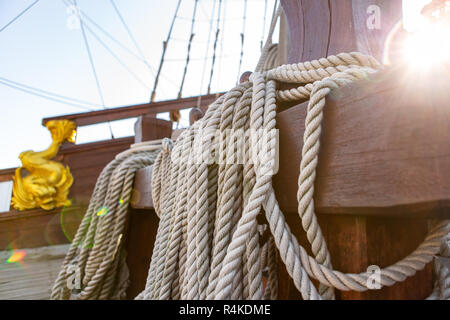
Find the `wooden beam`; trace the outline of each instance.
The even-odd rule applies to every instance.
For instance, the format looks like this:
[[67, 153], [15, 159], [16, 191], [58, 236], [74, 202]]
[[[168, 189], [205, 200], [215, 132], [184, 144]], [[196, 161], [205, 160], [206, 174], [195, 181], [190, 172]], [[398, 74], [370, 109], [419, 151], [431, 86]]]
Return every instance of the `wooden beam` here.
[[172, 133], [172, 122], [162, 119], [158, 119], [152, 115], [144, 115], [139, 117], [134, 126], [135, 130], [135, 137], [134, 142], [138, 143], [155, 139], [154, 137], [158, 137], [162, 138], [166, 137], [170, 138]]
[[[450, 132], [450, 81], [445, 71], [433, 74], [433, 82], [427, 80], [427, 76], [423, 73], [421, 81], [403, 69], [382, 71], [369, 79], [357, 82], [333, 92], [328, 98], [324, 113], [324, 119], [318, 170], [316, 180], [315, 205], [317, 212], [335, 214], [387, 214], [402, 215], [407, 214], [448, 215], [450, 203], [450, 146], [448, 139]], [[304, 121], [306, 112], [306, 103], [280, 113], [277, 120], [280, 131], [280, 170], [274, 180], [274, 185], [281, 206], [287, 211], [296, 211], [297, 207], [296, 195], [299, 166], [303, 144]]]
[[[379, 73], [366, 80], [360, 81], [332, 92], [328, 98], [325, 110], [318, 170], [316, 180], [315, 207], [317, 212], [323, 214], [398, 215], [418, 214], [430, 216], [449, 216], [450, 199], [450, 147], [448, 140], [450, 133], [450, 80], [444, 72], [433, 75], [433, 82], [410, 80], [405, 80], [404, 71], [391, 69]], [[281, 208], [286, 212], [297, 212], [296, 196], [307, 103], [302, 103], [278, 114], [277, 122], [280, 133], [280, 169], [273, 182]], [[141, 209], [149, 206], [150, 183], [145, 183], [139, 191], [141, 196], [135, 205]], [[149, 169], [141, 169], [135, 179], [149, 179]]]
[[[67, 119], [75, 122], [77, 126], [83, 126], [110, 121], [118, 120], [136, 117], [148, 114], [153, 114], [196, 107], [199, 97], [191, 97], [187, 98], [163, 101], [123, 107], [109, 109], [96, 111], [73, 114], [53, 117], [49, 118], [44, 118], [41, 123], [44, 125], [51, 120], [58, 120]], [[201, 107], [205, 108], [219, 97], [223, 93], [216, 93], [218, 94], [213, 94], [201, 96]]]

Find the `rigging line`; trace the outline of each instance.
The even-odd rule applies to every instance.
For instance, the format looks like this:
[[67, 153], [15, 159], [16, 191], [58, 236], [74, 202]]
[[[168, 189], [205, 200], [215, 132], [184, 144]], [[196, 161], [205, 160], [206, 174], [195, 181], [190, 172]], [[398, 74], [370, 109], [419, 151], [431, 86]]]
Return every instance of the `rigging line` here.
[[[105, 42], [101, 40], [101, 39], [97, 34], [90, 26], [86, 24], [84, 25], [86, 29], [113, 57], [128, 73], [146, 89], [149, 90], [149, 86], [132, 71], [131, 70], [113, 51]], [[67, 3], [63, 0], [63, 1], [67, 6]]]
[[84, 106], [69, 102], [49, 96], [44, 96], [46, 95], [42, 94], [14, 85], [10, 83], [5, 82], [2, 80], [0, 80], [0, 84], [2, 84], [11, 88], [36, 96], [55, 102], [63, 104], [81, 109], [91, 111], [95, 111], [94, 109]]
[[[77, 103], [84, 104], [90, 106], [102, 107], [101, 105], [82, 100], [58, 94], [48, 91], [34, 87], [27, 85], [14, 81], [8, 79], [0, 76], [0, 80], [11, 84], [20, 87], [22, 87], [29, 90], [40, 92], [40, 93], [56, 97], [62, 99], [63, 99]], [[96, 109], [87, 107], [85, 107], [93, 111]]]
[[[89, 44], [86, 34], [83, 21], [81, 18], [81, 15], [79, 15], [80, 25], [81, 30], [84, 41], [88, 56], [92, 72], [95, 79], [96, 84], [98, 92], [103, 108], [107, 108], [105, 106], [104, 99], [100, 84], [96, 70], [92, 55]], [[73, 0], [74, 5], [78, 8], [77, 1], [77, 0]]]
[[[85, 22], [88, 22], [92, 24], [112, 41], [115, 43], [125, 51], [146, 65], [146, 61], [113, 36], [97, 23], [91, 18], [82, 10], [78, 7], [78, 11], [84, 19], [84, 24], [87, 29], [89, 25]], [[153, 75], [155, 71], [151, 66], [152, 65], [148, 65], [149, 69]], [[61, 1], [67, 6], [71, 5], [65, 0]], [[176, 86], [177, 87], [178, 86], [174, 84], [174, 86]]]
[[260, 50], [262, 50], [264, 41], [265, 30], [266, 24], [267, 14], [268, 0], [265, 0], [264, 8], [264, 12], [263, 25], [262, 34], [260, 44]]
[[30, 9], [36, 4], [40, 1], [38, 0], [36, 0], [22, 11], [15, 17], [11, 20], [5, 25], [0, 29], [0, 33], [1, 32], [3, 31], [18, 19]]
[[141, 57], [143, 61], [149, 69], [153, 75], [155, 77], [155, 73], [146, 59], [144, 54], [137, 42], [131, 31], [120, 12], [114, 1], [115, 0], [110, 0], [110, 1], [121, 21], [130, 38], [133, 42]]
[[[104, 109], [106, 109], [103, 95], [98, 77], [95, 67], [88, 40], [86, 34], [84, 26], [84, 23], [79, 12], [77, 11], [78, 13], [78, 17], [80, 22], [80, 26], [85, 45], [88, 55], [91, 67], [92, 72], [94, 76], [99, 96], [101, 100], [101, 103]], [[110, 122], [108, 122], [108, 125], [112, 139], [114, 139], [114, 136]], [[73, 4], [78, 8], [77, 1], [78, 0], [73, 0]]]
[[[201, 81], [200, 86], [200, 94], [202, 90], [204, 82], [206, 67], [208, 59], [209, 61], [208, 54], [209, 56], [210, 42], [211, 34], [213, 27], [214, 17], [216, 8], [216, 4], [217, 0], [214, 0], [211, 15], [209, 27], [207, 42], [206, 49], [203, 66]], [[201, 94], [200, 96], [199, 94], [198, 106], [196, 107], [199, 107], [201, 103]], [[202, 6], [202, 7], [204, 11], [203, 4]]]
[[237, 80], [236, 82], [238, 85], [240, 76], [242, 66], [242, 62], [244, 50], [245, 38], [246, 20], [247, 4], [247, 0], [244, 0], [243, 22], [243, 24], [241, 36], [241, 48], [239, 64], [238, 71]]
[[[190, 40], [188, 39], [177, 38], [171, 37], [172, 42], [173, 41], [182, 42], [187, 42]], [[193, 43], [197, 43], [201, 44], [199, 43], [206, 44], [207, 42], [208, 41], [203, 41], [193, 40]]]
[[149, 86], [134, 73], [112, 50], [112, 49], [107, 46], [98, 36], [94, 31], [87, 26], [86, 27], [86, 28], [95, 39], [108, 51], [123, 68], [137, 81], [146, 89], [149, 90]]
[[[232, 53], [225, 54], [222, 56], [215, 56], [218, 58], [223, 58], [238, 57], [240, 53], [239, 52], [236, 52]], [[212, 56], [208, 57], [204, 57], [204, 56], [202, 57], [198, 57], [190, 58], [190, 61], [209, 60], [212, 59]], [[175, 62], [186, 61], [186, 58], [170, 58], [172, 59], [167, 59], [164, 61], [169, 62]]]
[[222, 4], [222, 0], [219, 0], [218, 14], [217, 18], [215, 39], [213, 49], [213, 56], [211, 66], [209, 83], [208, 85], [207, 94], [210, 94], [211, 89], [211, 85], [213, 77], [215, 61], [216, 59], [216, 55], [217, 43], [220, 31], [220, 21]]
[[197, 9], [198, 4], [198, 0], [195, 0], [193, 13], [192, 18], [191, 26], [190, 35], [189, 41], [187, 49], [186, 61], [185, 66], [179, 91], [178, 96], [178, 98], [181, 98], [185, 79], [187, 72], [188, 66], [190, 59], [190, 53], [192, 42], [192, 40], [194, 36], [195, 20]]
[[[224, 5], [223, 15], [222, 24], [222, 28], [221, 26], [222, 32], [220, 40], [220, 56], [223, 56], [224, 45], [225, 31], [225, 25], [227, 10], [227, 2], [225, 2]], [[215, 81], [219, 82], [221, 78], [221, 73], [223, 60], [221, 59], [219, 64], [217, 80]]]
[[167, 48], [173, 28], [177, 15], [181, 2], [181, 0], [178, 0], [177, 6], [175, 10], [169, 30], [165, 41], [163, 41], [163, 48], [160, 62], [155, 79], [154, 84], [153, 90], [152, 90], [150, 102], [154, 102], [156, 95], [156, 91], [158, 84], [159, 78], [163, 64], [164, 64], [164, 60]]

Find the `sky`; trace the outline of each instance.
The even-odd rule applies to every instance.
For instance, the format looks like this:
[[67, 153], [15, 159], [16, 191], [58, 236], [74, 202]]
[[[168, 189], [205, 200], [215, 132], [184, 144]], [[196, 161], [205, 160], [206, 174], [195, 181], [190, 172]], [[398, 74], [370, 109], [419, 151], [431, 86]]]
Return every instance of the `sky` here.
[[[37, 151], [45, 149], [51, 141], [48, 130], [41, 125], [41, 119], [46, 117], [88, 111], [81, 108], [54, 102], [19, 91], [4, 84], [7, 80], [88, 102], [84, 107], [88, 106], [94, 110], [101, 110], [102, 106], [81, 30], [73, 20], [73, 7], [68, 8], [62, 0], [40, 0], [30, 9], [0, 33], [0, 82], [0, 147], [0, 169], [21, 165], [18, 159], [20, 152], [31, 149]], [[107, 108], [148, 102], [162, 51], [162, 42], [166, 38], [178, 0], [113, 0], [150, 68], [144, 62], [116, 12], [110, 0], [78, 0], [77, 5], [90, 19], [82, 18], [104, 101]], [[221, 32], [217, 47], [212, 92], [228, 91], [237, 82], [243, 23], [244, 0], [226, 0], [222, 7]], [[183, 97], [206, 94], [213, 51], [218, 5], [217, 1], [212, 29], [210, 23], [214, 0], [199, 0], [190, 60], [183, 91]], [[194, 4], [194, 0], [182, 0], [166, 55], [166, 59], [159, 82], [156, 101], [177, 98], [185, 62]], [[266, 25], [264, 29], [265, 0], [247, 0], [244, 52], [241, 72], [254, 69], [260, 53], [260, 42], [267, 31], [272, 13], [274, 0], [267, 0]], [[36, 0], [0, 0], [0, 29], [27, 7]], [[78, 130], [77, 143], [109, 138], [109, 128], [105, 125], [82, 127]], [[115, 137], [133, 135], [134, 118], [119, 124], [111, 123]], [[89, 21], [93, 21], [120, 43], [114, 41]], [[99, 42], [97, 38], [107, 45], [120, 62]], [[185, 111], [181, 124], [186, 124], [188, 117]], [[94, 31], [97, 37], [91, 33], [89, 29]]]
[[[0, 169], [19, 166], [18, 155], [23, 151], [31, 149], [37, 151], [45, 149], [51, 142], [48, 130], [41, 125], [42, 118], [86, 111], [86, 107], [93, 110], [99, 110], [103, 108], [81, 29], [74, 19], [74, 7], [66, 6], [72, 0], [40, 0], [14, 22], [4, 28], [11, 20], [37, 0], [0, 0], [0, 78]], [[89, 19], [82, 16], [88, 41], [106, 108], [144, 103], [148, 102], [162, 51], [162, 42], [166, 37], [178, 0], [77, 0], [78, 7]], [[221, 30], [216, 53], [217, 57], [212, 84], [212, 92], [226, 91], [235, 85], [239, 74], [239, 60], [241, 48], [241, 32], [245, 33], [244, 52], [241, 71], [253, 70], [259, 57], [261, 40], [265, 39], [275, 0], [267, 0], [267, 8], [264, 0], [247, 0], [246, 22], [243, 26], [244, 0], [224, 0], [220, 25]], [[219, 0], [200, 0], [197, 9], [190, 63], [187, 72], [183, 93], [183, 97], [205, 94], [208, 86]], [[157, 100], [173, 99], [177, 97], [185, 62], [194, 4], [194, 0], [182, 0], [169, 45], [157, 93]], [[84, 101], [81, 107], [71, 106], [31, 95], [10, 87], [11, 81]], [[78, 129], [77, 143], [110, 138], [107, 124], [102, 125], [82, 127]], [[133, 135], [134, 118], [118, 123], [110, 123], [116, 137]], [[407, 14], [416, 13], [426, 0], [404, 0]], [[133, 42], [114, 8], [115, 4], [137, 44]], [[181, 125], [186, 125], [188, 116], [184, 111]], [[111, 50], [112, 54], [103, 46], [102, 42]], [[279, 32], [275, 31], [274, 43]], [[107, 34], [96, 26], [100, 26]]]

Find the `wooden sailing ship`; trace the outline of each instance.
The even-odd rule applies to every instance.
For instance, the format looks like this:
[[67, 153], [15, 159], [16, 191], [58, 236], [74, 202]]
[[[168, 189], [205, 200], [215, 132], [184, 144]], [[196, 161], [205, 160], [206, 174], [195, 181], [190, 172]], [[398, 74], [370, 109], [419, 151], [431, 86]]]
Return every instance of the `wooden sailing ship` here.
[[[433, 74], [433, 83], [408, 77], [408, 66], [393, 63], [394, 67], [389, 67], [368, 79], [334, 90], [327, 100], [316, 181], [315, 208], [331, 254], [333, 267], [340, 271], [358, 273], [366, 270], [369, 265], [387, 266], [405, 257], [422, 242], [427, 233], [429, 219], [448, 219], [450, 200], [450, 145], [447, 140], [450, 135], [450, 79], [445, 69]], [[134, 117], [140, 117], [135, 127], [135, 136], [79, 145], [64, 144], [55, 159], [70, 167], [74, 180], [70, 195], [72, 206], [48, 211], [40, 209], [0, 213], [0, 247], [5, 248], [13, 241], [13, 249], [18, 250], [67, 244], [73, 236], [86, 208], [96, 180], [102, 168], [118, 154], [136, 143], [173, 136], [172, 122], [155, 118], [157, 113], [192, 108], [201, 100], [200, 108], [203, 112], [219, 95], [212, 94], [200, 97], [184, 98], [113, 109], [43, 119], [43, 125], [52, 120], [70, 120], [80, 126]], [[386, 40], [401, 17], [401, 0], [281, 0], [285, 16], [281, 29], [279, 55], [286, 53], [287, 64], [312, 60], [343, 52], [360, 51], [383, 61]], [[280, 131], [280, 169], [273, 181], [278, 200], [291, 228], [301, 244], [307, 244], [297, 213], [297, 185], [307, 103], [278, 104], [277, 125]], [[126, 241], [131, 284], [128, 290], [128, 298], [132, 299], [144, 288], [159, 218], [154, 214], [151, 193], [151, 167], [140, 170], [136, 175], [133, 199], [128, 218], [128, 235]], [[422, 271], [390, 287], [362, 292], [338, 292], [337, 299], [424, 299], [432, 293], [433, 279], [431, 262]], [[282, 262], [278, 265], [279, 299], [291, 299], [300, 297]], [[367, 28], [367, 7], [376, 4], [383, 14], [379, 27], [374, 29]], [[10, 181], [15, 170], [0, 170], [0, 181]], [[33, 278], [21, 286], [21, 292], [32, 286]], [[57, 250], [49, 256], [61, 258], [61, 253]], [[20, 298], [13, 295], [8, 296], [0, 290], [0, 297]], [[397, 61], [396, 53], [393, 49], [391, 60]], [[15, 283], [7, 283], [8, 288], [13, 288]]]

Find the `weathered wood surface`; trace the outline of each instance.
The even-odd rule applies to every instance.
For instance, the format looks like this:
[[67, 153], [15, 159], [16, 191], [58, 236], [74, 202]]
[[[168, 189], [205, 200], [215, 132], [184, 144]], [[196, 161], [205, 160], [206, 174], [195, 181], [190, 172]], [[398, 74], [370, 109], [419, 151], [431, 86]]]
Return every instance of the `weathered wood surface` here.
[[152, 166], [147, 167], [147, 168], [139, 170], [135, 176], [134, 185], [131, 201], [131, 206], [136, 209], [154, 209], [151, 188], [149, 185], [152, 175]]
[[172, 132], [172, 122], [165, 120], [156, 118], [155, 115], [145, 115], [139, 117], [135, 124], [135, 140], [134, 138], [135, 143], [138, 143], [151, 140], [156, 136], [165, 137], [170, 137]]
[[69, 244], [61, 245], [48, 246], [30, 249], [22, 249], [26, 254], [20, 262], [12, 263], [6, 263], [12, 253], [11, 251], [0, 251], [0, 260], [2, 265], [0, 273], [0, 300], [40, 300], [49, 299], [51, 294], [51, 289], [58, 274], [65, 256], [69, 248]]
[[[149, 197], [141, 192], [145, 185], [149, 183], [152, 174], [149, 171], [150, 177], [135, 177], [132, 195], [130, 202], [133, 209], [130, 208], [127, 218], [127, 230], [125, 240], [125, 245], [127, 252], [127, 263], [130, 273], [130, 284], [126, 294], [129, 299], [134, 299], [145, 287], [149, 267], [154, 243], [156, 236], [159, 220], [153, 210], [138, 210], [139, 206], [136, 206], [140, 199]], [[136, 142], [142, 142], [152, 140], [156, 140], [171, 136], [172, 128], [172, 122], [157, 119], [147, 116], [143, 116], [138, 122], [135, 127]]]
[[[367, 215], [374, 214], [448, 216], [450, 204], [450, 146], [449, 142], [450, 130], [450, 78], [445, 72], [433, 75], [433, 82], [421, 81], [417, 82], [414, 77], [405, 80], [408, 70], [386, 70], [369, 79], [358, 82], [335, 91], [328, 97], [324, 113], [324, 120], [316, 182], [315, 206], [317, 212]], [[297, 206], [296, 197], [300, 160], [303, 143], [304, 121], [306, 110], [306, 103], [280, 113], [277, 120], [280, 131], [280, 170], [273, 181], [281, 207], [286, 211], [296, 211]]]
[[[323, 214], [400, 215], [449, 216], [450, 200], [450, 132], [450, 80], [445, 73], [435, 76], [432, 84], [422, 83], [415, 85], [402, 79], [402, 70], [386, 70], [370, 78], [334, 91], [327, 100], [325, 111], [316, 183], [315, 204], [316, 211]], [[295, 212], [297, 208], [298, 177], [303, 143], [304, 121], [306, 113], [306, 104], [301, 104], [279, 113], [277, 119], [280, 136], [280, 169], [274, 180], [274, 185], [281, 208], [286, 212]], [[151, 208], [151, 184], [140, 182], [137, 190], [141, 195], [134, 205], [139, 208]], [[147, 181], [151, 176], [149, 167], [141, 170], [136, 175], [137, 181]]]
[[[48, 118], [42, 120], [43, 125], [51, 120], [56, 120], [65, 119], [74, 121], [78, 126], [82, 126], [111, 121], [136, 117], [148, 114], [153, 114], [196, 107], [199, 99], [198, 97], [189, 97], [180, 99], [170, 100], [143, 104], [96, 111], [59, 116]], [[216, 100], [222, 93], [216, 93], [218, 94], [213, 94], [201, 96], [200, 108], [207, 108], [207, 106]]]
[[[370, 54], [382, 62], [385, 40], [395, 24], [401, 21], [402, 15], [401, 7], [403, 0], [285, 0], [281, 0], [289, 26], [291, 43], [288, 61], [294, 63], [316, 59], [343, 52], [359, 51], [363, 53]], [[368, 28], [367, 21], [375, 13], [367, 11], [369, 6], [378, 5], [380, 16], [380, 28]]]
[[6, 168], [8, 169], [4, 169], [0, 170], [0, 182], [6, 181], [10, 181], [14, 179], [13, 178], [16, 168]]
[[[358, 273], [367, 271], [368, 266], [375, 265], [381, 268], [388, 266], [402, 259], [411, 253], [424, 239], [427, 232], [428, 220], [412, 218], [341, 215], [318, 215], [319, 222], [330, 252], [333, 268], [340, 271], [350, 273]], [[421, 271], [403, 281], [392, 286], [363, 292], [347, 291], [336, 291], [336, 299], [349, 300], [371, 300], [384, 299], [388, 300], [407, 299], [424, 299], [431, 294], [433, 282], [432, 275], [432, 267], [431, 262]], [[279, 278], [279, 299], [301, 299], [300, 293], [296, 289], [285, 268], [284, 264], [280, 261], [278, 270]], [[310, 246], [302, 229], [300, 219], [297, 213], [287, 213], [285, 215], [292, 231], [299, 241], [311, 255]]]

